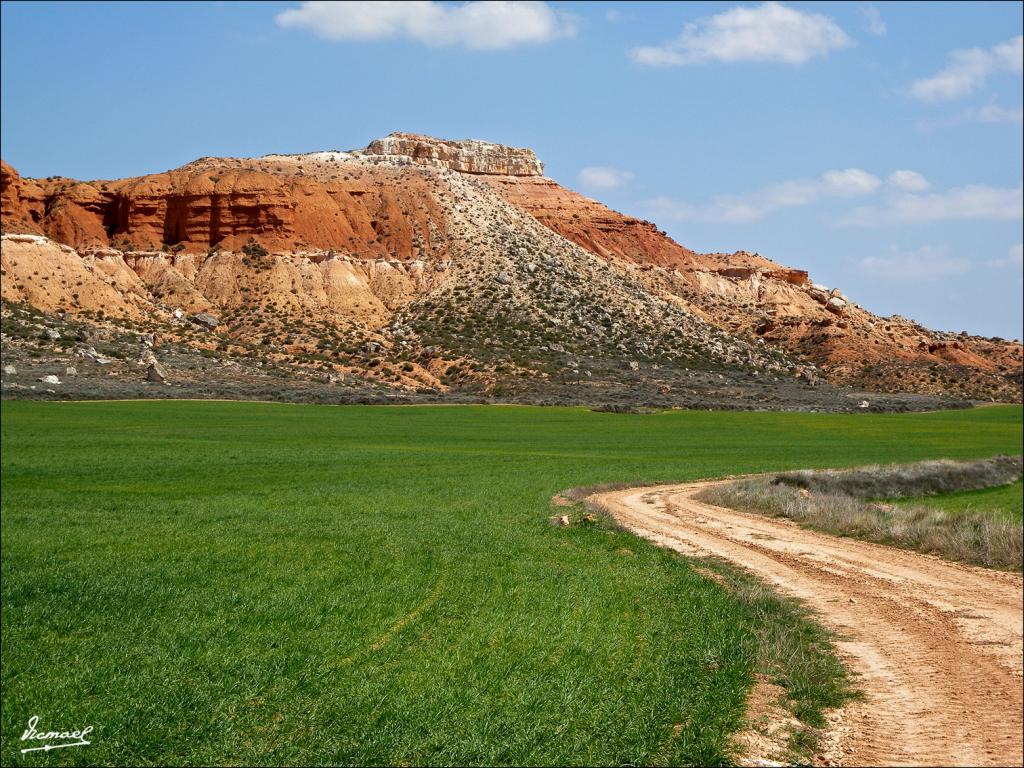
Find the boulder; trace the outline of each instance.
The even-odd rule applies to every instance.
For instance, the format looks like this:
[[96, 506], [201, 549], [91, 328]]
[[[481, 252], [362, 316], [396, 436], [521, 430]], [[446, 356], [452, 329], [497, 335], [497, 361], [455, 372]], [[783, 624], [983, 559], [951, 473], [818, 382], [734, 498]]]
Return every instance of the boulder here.
[[77, 372], [76, 368], [72, 366], [67, 366], [65, 370], [65, 376], [76, 376]]
[[60, 384], [61, 382], [58, 376], [52, 374], [43, 376], [37, 379], [39, 382], [47, 384]]
[[110, 359], [104, 357], [97, 352], [94, 347], [90, 347], [84, 350], [79, 349], [76, 354], [101, 365], [106, 365], [114, 362]]
[[149, 365], [146, 372], [146, 379], [151, 382], [156, 383], [164, 383], [166, 380], [166, 370], [154, 359]]
[[817, 301], [824, 304], [829, 300], [831, 293], [829, 288], [821, 284], [811, 284], [807, 289], [809, 295]]
[[835, 314], [842, 314], [846, 307], [846, 301], [843, 300], [835, 296], [827, 300], [826, 305], [825, 304], [827, 310]]
[[219, 319], [208, 313], [198, 313], [193, 315], [191, 319], [193, 323], [203, 326], [211, 330], [216, 328], [219, 324]]
[[3, 368], [3, 373], [6, 375], [16, 375], [17, 373], [16, 367], [13, 365], [5, 365]]
[[56, 329], [50, 328], [46, 328], [43, 332], [42, 337], [52, 341], [55, 341], [61, 339], [61, 335]]

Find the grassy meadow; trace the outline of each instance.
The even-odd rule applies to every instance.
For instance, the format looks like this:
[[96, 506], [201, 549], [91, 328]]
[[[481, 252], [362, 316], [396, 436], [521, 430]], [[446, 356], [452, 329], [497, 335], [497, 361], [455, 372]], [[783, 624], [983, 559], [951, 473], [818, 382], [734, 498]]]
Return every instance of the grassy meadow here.
[[[4, 765], [125, 764], [672, 764], [726, 762], [754, 674], [766, 671], [785, 688], [810, 724], [841, 694], [841, 675], [820, 634], [791, 606], [719, 584], [684, 558], [599, 524], [561, 528], [549, 524], [551, 494], [568, 487], [608, 482], [677, 481], [737, 473], [1019, 453], [1023, 436], [1020, 407], [907, 415], [678, 412], [638, 415], [521, 407], [335, 407], [212, 402], [37, 403], [4, 401], [2, 407], [2, 694], [0, 760]], [[22, 755], [20, 735], [33, 714], [47, 731], [93, 725], [92, 746]]]
[[908, 499], [904, 498], [890, 500], [890, 502], [902, 507], [919, 505], [952, 513], [982, 512], [997, 515], [1018, 523], [1024, 522], [1024, 482], [1019, 480], [1012, 484], [982, 489]]

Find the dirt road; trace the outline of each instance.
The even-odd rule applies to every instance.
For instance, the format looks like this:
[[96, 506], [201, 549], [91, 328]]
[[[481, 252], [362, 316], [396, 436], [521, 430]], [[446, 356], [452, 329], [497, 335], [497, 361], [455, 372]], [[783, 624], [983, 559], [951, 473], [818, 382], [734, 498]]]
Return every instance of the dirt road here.
[[805, 530], [788, 521], [732, 511], [698, 502], [692, 497], [712, 483], [701, 483], [628, 489], [591, 496], [634, 533], [687, 554], [714, 555], [741, 565], [785, 593], [801, 599], [842, 639], [837, 643], [866, 698], [837, 713], [824, 761], [849, 765], [1021, 765], [1024, 755], [1022, 683], [1022, 576], [951, 563], [930, 556]]

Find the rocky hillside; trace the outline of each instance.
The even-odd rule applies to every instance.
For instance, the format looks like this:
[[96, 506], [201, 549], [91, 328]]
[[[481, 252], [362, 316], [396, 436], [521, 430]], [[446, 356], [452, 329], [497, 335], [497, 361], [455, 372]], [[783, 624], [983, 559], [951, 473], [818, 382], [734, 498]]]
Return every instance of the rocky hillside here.
[[933, 332], [901, 317], [877, 318], [834, 289], [812, 283], [806, 272], [781, 266], [754, 254], [699, 254], [680, 246], [649, 222], [623, 216], [548, 179], [533, 151], [474, 141], [448, 141], [395, 133], [360, 151], [267, 156], [253, 159], [204, 158], [169, 172], [122, 180], [82, 182], [64, 178], [28, 179], [2, 164], [3, 299], [10, 304], [98, 320], [114, 318], [157, 324], [183, 343], [272, 356], [332, 372], [357, 375], [398, 387], [518, 392], [525, 382], [541, 380], [610, 387], [645, 372], [660, 394], [686, 387], [677, 377], [692, 371], [730, 371], [769, 380], [829, 381], [868, 390], [894, 390], [982, 399], [1020, 399], [1022, 346], [1001, 340]]

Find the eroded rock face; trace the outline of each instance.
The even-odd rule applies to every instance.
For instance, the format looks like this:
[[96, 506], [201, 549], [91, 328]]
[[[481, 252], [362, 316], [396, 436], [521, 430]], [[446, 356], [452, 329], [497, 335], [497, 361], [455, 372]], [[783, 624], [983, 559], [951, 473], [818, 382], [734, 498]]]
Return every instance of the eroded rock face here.
[[35, 184], [30, 180], [23, 179], [15, 169], [4, 161], [0, 159], [0, 208], [2, 212], [3, 228], [5, 232], [42, 233], [40, 225], [44, 212]]
[[18, 303], [24, 303], [45, 311], [52, 311], [64, 308], [76, 311], [102, 311], [136, 320], [146, 317], [152, 309], [145, 286], [118, 255], [117, 259], [83, 257], [72, 249], [41, 236], [9, 234], [4, 233], [0, 250], [0, 264], [3, 270], [2, 299]]
[[[5, 162], [2, 166], [3, 298], [48, 310], [99, 311], [134, 318], [153, 316], [181, 319], [173, 311], [234, 317], [238, 334], [264, 337], [259, 318], [276, 317], [280, 323], [313, 322], [349, 329], [348, 322], [379, 330], [410, 304], [437, 302], [446, 290], [442, 323], [451, 330], [452, 312], [493, 313], [494, 292], [516, 296], [515, 322], [541, 322], [562, 341], [571, 334], [611, 340], [623, 323], [643, 322], [652, 334], [654, 315], [673, 307], [737, 339], [753, 340], [815, 364], [831, 381], [871, 388], [899, 388], [936, 394], [953, 389], [971, 396], [1020, 391], [1021, 344], [930, 331], [903, 317], [878, 318], [833, 288], [813, 283], [808, 274], [749, 252], [700, 254], [677, 243], [650, 222], [620, 214], [547, 178], [533, 151], [474, 141], [447, 141], [409, 134], [393, 134], [360, 151], [236, 158], [203, 158], [166, 173], [109, 181], [23, 178]], [[552, 317], [539, 298], [554, 301], [566, 317]], [[608, 276], [600, 294], [583, 291]], [[641, 351], [657, 345], [650, 336], [638, 340]], [[635, 353], [628, 344], [615, 354]]]
[[420, 164], [433, 165], [463, 173], [520, 177], [538, 177], [543, 175], [543, 165], [531, 149], [517, 148], [476, 140], [443, 140], [420, 135], [404, 133], [393, 133], [388, 136], [374, 141], [365, 150], [365, 154], [395, 157], [407, 157]]
[[305, 175], [299, 163], [263, 160], [214, 162], [207, 159], [171, 172], [110, 182], [43, 181], [26, 183], [14, 174], [5, 174], [3, 230], [39, 232], [79, 249], [114, 245], [124, 251], [167, 248], [204, 253], [212, 248], [239, 249], [252, 239], [270, 249], [338, 248], [368, 256], [414, 259], [428, 252], [443, 254], [445, 250], [445, 217], [431, 195], [430, 180], [395, 167], [321, 168], [319, 175]]
[[134, 319], [149, 317], [158, 320], [187, 319], [211, 330], [219, 327], [219, 313], [249, 309], [258, 314], [265, 310], [297, 319], [312, 317], [331, 323], [354, 321], [371, 328], [385, 324], [392, 314], [427, 284], [421, 262], [391, 263], [375, 259], [362, 260], [322, 253], [269, 255], [257, 260], [244, 253], [221, 251], [210, 255], [202, 254], [150, 252], [122, 252], [112, 248], [95, 248], [80, 253], [40, 235], [6, 234], [2, 238], [3, 299], [48, 311], [97, 312]]
[[692, 264], [695, 253], [681, 246], [663, 233], [651, 222], [623, 215], [608, 208], [600, 203], [561, 186], [552, 180], [539, 176], [487, 176], [480, 179], [512, 204], [527, 211], [543, 224], [569, 240], [604, 258], [615, 257], [630, 260], [642, 258], [644, 263], [672, 267]]

